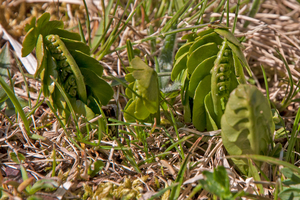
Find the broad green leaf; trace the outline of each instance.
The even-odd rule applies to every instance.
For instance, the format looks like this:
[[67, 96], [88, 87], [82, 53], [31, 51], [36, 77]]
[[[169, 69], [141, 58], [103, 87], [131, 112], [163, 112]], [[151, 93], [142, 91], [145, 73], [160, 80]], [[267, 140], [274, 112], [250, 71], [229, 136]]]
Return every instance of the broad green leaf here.
[[286, 200], [299, 200], [300, 198], [300, 189], [298, 188], [286, 188], [284, 189], [280, 192], [278, 196], [281, 198], [279, 199]]
[[242, 50], [246, 48], [240, 43], [240, 42], [233, 34], [230, 30], [225, 28], [226, 29], [221, 28], [217, 28], [213, 30], [215, 31], [215, 32], [224, 37]]
[[36, 45], [37, 39], [37, 30], [35, 28], [31, 28], [27, 34], [25, 36], [22, 46], [22, 57], [26, 57], [27, 55], [31, 53]]
[[94, 95], [101, 103], [101, 105], [105, 105], [109, 103], [110, 100], [113, 95], [113, 91], [109, 84], [97, 75], [92, 71], [88, 69], [82, 68], [81, 67], [81, 72], [84, 77], [88, 77], [86, 78], [85, 79], [85, 83], [90, 89]]
[[217, 44], [215, 43], [208, 43], [206, 44], [201, 46], [191, 53], [190, 57], [188, 58], [187, 65], [188, 71], [191, 75], [192, 74], [194, 70], [199, 64], [200, 63], [207, 58], [213, 56], [217, 54], [219, 50]]
[[9, 72], [11, 65], [11, 58], [8, 46], [9, 45], [5, 44], [0, 51], [0, 75], [5, 81], [8, 80]]
[[27, 32], [32, 28], [35, 28], [36, 26], [36, 17], [32, 17], [32, 18], [29, 24], [26, 24], [24, 29], [26, 33]]
[[[126, 89], [125, 92], [126, 96], [129, 98], [133, 98], [133, 93], [130, 89]], [[127, 86], [133, 90], [134, 84], [137, 84], [134, 82], [132, 82]]]
[[[63, 22], [61, 21], [50, 21], [42, 27], [40, 31], [39, 29], [39, 33], [43, 35], [44, 36], [46, 36], [52, 33], [53, 31], [58, 29], [59, 28], [63, 28]], [[73, 33], [71, 32], [70, 32], [71, 34]]]
[[43, 38], [44, 37], [40, 34], [38, 37], [36, 48], [36, 56], [38, 65], [36, 71], [34, 75], [35, 78], [40, 74], [42, 70], [44, 70], [47, 65], [47, 53], [45, 53], [45, 48]]
[[132, 60], [131, 65], [133, 69], [133, 73], [132, 71], [133, 76], [138, 82], [140, 86], [144, 88], [148, 88], [151, 82], [151, 78], [154, 73], [154, 70], [144, 63], [140, 58], [137, 57]]
[[198, 33], [196, 34], [201, 37], [208, 34], [212, 33], [214, 30], [210, 28], [207, 29], [202, 31]]
[[184, 35], [181, 39], [183, 40], [187, 40], [187, 43], [194, 41], [198, 36], [197, 34], [193, 32], [193, 33], [188, 34]]
[[132, 99], [130, 99], [127, 103], [124, 109], [124, 117], [126, 120], [127, 121], [135, 121], [136, 118], [134, 118], [134, 114], [136, 107], [136, 101], [135, 101]]
[[221, 45], [223, 41], [223, 39], [219, 37], [219, 35], [214, 32], [210, 33], [201, 37], [198, 37], [191, 47], [190, 46], [189, 52], [191, 53], [201, 46], [208, 43], [216, 43], [217, 45]]
[[57, 66], [55, 61], [54, 60], [51, 56], [49, 51], [47, 49], [46, 54], [47, 54], [45, 58], [47, 59], [47, 67], [44, 68], [40, 74], [42, 83], [43, 92], [46, 97], [48, 97], [52, 92], [53, 94], [54, 88], [55, 83], [51, 80], [50, 76], [52, 76], [55, 78], [59, 77], [58, 76], [58, 72], [56, 70]]
[[[189, 94], [190, 96], [194, 96], [195, 91], [200, 81], [203, 80], [206, 76], [210, 74], [210, 72], [214, 65], [214, 62], [217, 57], [216, 55], [213, 56], [206, 59], [197, 66], [192, 74], [190, 78], [189, 90]], [[209, 84], [210, 86], [210, 81]]]
[[143, 120], [147, 118], [150, 114], [150, 113], [147, 108], [144, 104], [142, 99], [141, 98], [137, 98], [133, 101], [136, 101], [135, 106], [135, 110], [134, 114], [136, 118]]
[[42, 28], [49, 22], [50, 18], [50, 14], [46, 12], [42, 14], [37, 20], [36, 26], [38, 30], [39, 32], [41, 28]]
[[126, 68], [131, 72], [132, 75], [128, 75], [127, 78], [132, 80], [133, 77], [136, 81], [129, 83], [129, 87], [139, 95], [133, 95], [133, 93], [128, 87], [126, 90], [126, 94], [133, 99], [127, 103], [124, 112], [129, 114], [124, 114], [125, 120], [130, 121], [135, 117], [142, 120], [146, 119], [151, 113], [153, 114], [157, 112], [159, 107], [159, 96], [158, 81], [158, 77], [155, 71], [151, 68], [146, 65], [140, 58], [136, 57], [136, 58], [132, 59], [130, 68]]
[[189, 50], [189, 49], [193, 43], [194, 42], [190, 42], [188, 43], [187, 43], [181, 46], [177, 52], [175, 56], [175, 60], [178, 60], [179, 58], [180, 57], [184, 54], [188, 52]]
[[133, 77], [132, 73], [127, 74], [125, 76], [125, 80], [129, 82], [130, 83], [135, 81], [134, 77]]
[[173, 80], [174, 81], [177, 77], [187, 66], [187, 58], [188, 52], [186, 52], [186, 53], [180, 56], [176, 61], [173, 68], [171, 75], [171, 80]]
[[217, 125], [215, 120], [216, 118], [214, 111], [213, 103], [210, 91], [205, 97], [204, 102], [206, 113], [206, 123], [207, 129], [208, 131], [219, 130], [220, 125]]
[[211, 89], [210, 87], [211, 75], [209, 75], [205, 77], [204, 78], [199, 84], [195, 92], [194, 100], [193, 105], [193, 115], [192, 120], [195, 127], [200, 131], [204, 131], [206, 127], [206, 111], [204, 103], [204, 100], [206, 96], [210, 91]]
[[233, 54], [234, 54], [239, 58], [242, 63], [242, 64], [246, 69], [250, 77], [251, 75], [252, 77], [252, 74], [247, 61], [241, 49], [237, 46], [234, 44], [230, 42], [227, 42], [228, 45], [231, 49]]
[[137, 57], [132, 60], [131, 64], [134, 70], [132, 73], [137, 82], [137, 89], [141, 92], [141, 96], [149, 100], [150, 101], [158, 101], [158, 97], [159, 93], [158, 86], [157, 75], [155, 71], [151, 68], [146, 65], [140, 58]]
[[283, 175], [287, 178], [291, 179], [295, 184], [300, 184], [300, 176], [294, 172], [290, 169], [286, 167], [284, 168], [283, 168], [280, 170]]
[[85, 116], [87, 120], [90, 120], [94, 118], [95, 117], [95, 113], [97, 113], [96, 111], [92, 110], [84, 103], [80, 100], [76, 100], [75, 98], [69, 98], [71, 103], [74, 110], [77, 114]]
[[76, 50], [77, 51], [72, 51], [71, 53], [76, 62], [80, 69], [80, 70], [84, 68], [92, 71], [92, 73], [94, 73], [100, 77], [102, 76], [103, 70], [103, 66], [95, 59], [81, 52]]
[[[79, 51], [87, 55], [91, 54], [90, 53], [90, 49], [89, 46], [82, 42], [77, 40], [73, 40], [65, 38], [60, 37], [60, 39], [64, 42], [65, 46], [69, 49], [70, 52], [73, 56], [73, 52], [75, 51]], [[93, 58], [89, 56], [87, 56], [90, 58]], [[74, 58], [76, 58], [75, 56]]]
[[81, 38], [79, 34], [74, 32], [71, 32], [60, 28], [56, 28], [52, 30], [48, 33], [51, 34], [58, 35], [60, 37], [67, 39], [81, 41]]
[[[11, 64], [11, 58], [8, 46], [6, 43], [1, 50], [0, 53], [0, 75], [3, 79], [4, 81], [8, 81], [9, 79], [9, 75]], [[6, 92], [0, 87], [0, 106], [2, 102], [6, 101], [8, 97], [7, 96]]]
[[[257, 154], [266, 155], [268, 147], [271, 142], [271, 135], [273, 134], [275, 127], [272, 117], [271, 109], [267, 100], [259, 90], [254, 86], [242, 84], [238, 86], [231, 94], [227, 104], [226, 109], [221, 121], [223, 144], [230, 155], [253, 154]], [[243, 165], [240, 163], [236, 164], [243, 173], [247, 173], [248, 167]]]

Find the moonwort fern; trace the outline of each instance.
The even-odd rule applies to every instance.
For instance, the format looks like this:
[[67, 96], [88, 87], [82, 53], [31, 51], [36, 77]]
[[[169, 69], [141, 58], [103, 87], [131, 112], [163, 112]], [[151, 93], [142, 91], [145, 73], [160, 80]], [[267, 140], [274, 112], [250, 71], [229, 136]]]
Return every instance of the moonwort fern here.
[[181, 39], [187, 39], [187, 43], [182, 46], [178, 51], [175, 57], [175, 62], [171, 77], [173, 81], [178, 78], [182, 83], [182, 88], [181, 92], [182, 100], [185, 110], [185, 120], [188, 122], [192, 121], [195, 127], [200, 131], [207, 130], [216, 130], [221, 128], [221, 118], [224, 112], [225, 108], [230, 92], [234, 90], [239, 83], [245, 83], [244, 74], [240, 67], [245, 66], [248, 70], [248, 64], [242, 52], [243, 47], [240, 43], [228, 29], [227, 27], [212, 25], [205, 30], [198, 33], [193, 33], [186, 35]]
[[[267, 99], [256, 87], [251, 85], [241, 84], [231, 93], [229, 100], [226, 106], [225, 112], [221, 120], [222, 132], [221, 132], [223, 144], [230, 155], [239, 155], [248, 154], [267, 155], [272, 143], [272, 137], [275, 127], [272, 116], [271, 108]], [[248, 175], [249, 168], [247, 159], [231, 158], [241, 172]], [[261, 162], [256, 162], [257, 166], [261, 166]]]
[[[124, 110], [124, 118], [128, 121], [142, 120], [146, 120], [151, 114], [159, 114], [159, 91], [158, 76], [155, 70], [150, 67], [138, 57], [135, 57], [131, 62], [131, 66], [127, 68], [130, 72], [124, 78], [129, 82], [128, 88], [126, 90], [126, 95], [129, 99], [129, 100]], [[157, 117], [158, 123], [159, 121], [159, 117]]]
[[113, 95], [113, 91], [109, 84], [101, 78], [103, 69], [99, 62], [90, 56], [90, 47], [80, 41], [81, 38], [79, 34], [63, 30], [63, 21], [50, 21], [50, 13], [45, 13], [35, 21], [35, 17], [25, 28], [27, 33], [23, 42], [22, 55], [26, 56], [36, 48], [36, 55], [38, 64], [35, 77], [40, 76], [41, 79], [44, 96], [48, 97], [51, 103], [62, 115], [67, 120], [70, 114], [70, 108], [67, 106], [66, 101], [55, 83], [61, 85], [68, 98], [72, 105], [72, 109], [79, 114], [83, 114], [89, 118], [93, 117], [95, 113], [100, 113], [99, 105], [103, 105], [107, 104]]

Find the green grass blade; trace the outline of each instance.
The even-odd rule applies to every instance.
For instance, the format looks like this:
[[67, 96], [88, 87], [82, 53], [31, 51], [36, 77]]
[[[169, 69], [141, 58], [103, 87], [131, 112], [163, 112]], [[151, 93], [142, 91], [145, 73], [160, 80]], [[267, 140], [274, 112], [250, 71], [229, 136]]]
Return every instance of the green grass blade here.
[[288, 73], [289, 79], [290, 89], [289, 87], [289, 92], [286, 98], [285, 97], [283, 103], [282, 101], [282, 106], [281, 110], [288, 106], [291, 100], [294, 89], [294, 83], [290, 69], [287, 62], [286, 63], [286, 59], [283, 56], [279, 51], [279, 50], [276, 49], [276, 50], [279, 55], [281, 59], [284, 63], [284, 65]]
[[[249, 14], [248, 15], [249, 17], [254, 18], [256, 13], [258, 12], [260, 5], [260, 0], [253, 0], [250, 10]], [[242, 27], [246, 28], [247, 28], [247, 27], [250, 23], [250, 21], [245, 21], [244, 26]]]
[[75, 125], [78, 132], [80, 133], [80, 131], [77, 120], [76, 119], [76, 114], [68, 97], [61, 85], [57, 82], [57, 80], [51, 76], [52, 81], [55, 82], [55, 86], [58, 88], [67, 104], [69, 108], [73, 118], [74, 122]]
[[78, 18], [78, 27], [81, 39], [81, 41], [85, 44], [86, 44], [86, 40], [85, 39], [84, 34], [80, 20]]
[[[300, 173], [300, 168], [288, 162], [284, 161], [281, 160], [276, 158], [260, 155], [248, 155], [244, 154], [246, 155], [236, 155], [226, 156], [226, 158], [238, 158], [251, 159], [264, 162], [271, 163], [269, 164], [281, 165], [285, 167], [287, 167], [293, 171], [298, 173], [299, 175]], [[300, 118], [300, 113], [299, 116]]]
[[29, 125], [29, 123], [25, 114], [22, 108], [20, 103], [15, 95], [13, 91], [9, 86], [3, 79], [0, 75], [0, 84], [5, 91], [8, 96], [14, 105], [16, 110], [16, 113], [19, 113], [20, 116], [24, 124], [24, 125], [26, 132], [29, 136], [31, 135]]
[[179, 9], [175, 14], [166, 24], [162, 29], [161, 32], [164, 33], [162, 32], [167, 32], [173, 25], [173, 24], [177, 23], [177, 20], [178, 22], [180, 17], [183, 13], [184, 14], [185, 11], [189, 9], [192, 5], [191, 1], [187, 1], [184, 5], [184, 6]]
[[83, 0], [84, 5], [86, 14], [86, 22], [88, 37], [88, 45], [91, 46], [91, 34], [90, 21], [88, 9], [86, 2], [86, 0]]
[[265, 71], [262, 65], [261, 66], [261, 67], [264, 79], [265, 86], [266, 90], [266, 94], [269, 104], [270, 105], [271, 105], [270, 102], [269, 90], [267, 78]]
[[300, 130], [299, 121], [300, 123], [300, 107], [298, 110], [294, 121], [293, 128], [290, 139], [289, 138], [288, 143], [289, 143], [286, 155], [286, 161], [290, 161], [291, 160], [293, 164], [294, 160], [294, 157], [292, 156], [292, 152], [294, 148], [297, 138], [297, 136]]

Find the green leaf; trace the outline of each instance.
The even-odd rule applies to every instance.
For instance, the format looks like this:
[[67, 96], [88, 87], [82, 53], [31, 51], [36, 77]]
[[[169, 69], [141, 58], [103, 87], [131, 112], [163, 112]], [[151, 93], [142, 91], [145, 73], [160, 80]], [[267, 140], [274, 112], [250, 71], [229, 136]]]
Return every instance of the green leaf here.
[[[70, 54], [71, 52], [72, 56], [74, 51], [78, 51], [83, 53], [87, 55], [91, 54], [90, 53], [90, 49], [89, 46], [82, 42], [81, 41], [69, 39], [60, 37], [60, 38], [64, 43], [67, 48], [68, 50], [69, 48]], [[77, 62], [76, 56], [73, 56], [75, 59]], [[89, 56], [87, 56], [90, 58], [93, 58]], [[99, 63], [98, 60], [97, 62]]]
[[[0, 55], [0, 75], [6, 83], [9, 79], [9, 75], [11, 66], [11, 58], [8, 46], [6, 43], [2, 49], [1, 48]], [[6, 104], [9, 100], [10, 101], [7, 96], [6, 92], [0, 87], [0, 105], [4, 102], [6, 101]], [[13, 107], [13, 111], [14, 113], [14, 109]]]
[[190, 48], [193, 43], [194, 42], [191, 42], [187, 43], [181, 46], [177, 52], [175, 56], [175, 60], [176, 60], [184, 54], [188, 52]]
[[299, 200], [300, 198], [300, 189], [296, 188], [287, 188], [283, 190], [279, 193], [278, 197], [279, 196], [282, 200]]
[[180, 56], [176, 61], [173, 68], [171, 75], [171, 80], [174, 81], [177, 77], [187, 66], [187, 58], [188, 52], [186, 52], [186, 53]]
[[31, 188], [29, 192], [31, 195], [34, 194], [39, 191], [43, 189], [54, 189], [58, 187], [59, 185], [55, 180], [49, 179], [40, 179], [42, 180], [38, 180]]
[[300, 184], [300, 176], [294, 173], [291, 169], [287, 168], [283, 168], [280, 170], [284, 176], [290, 179], [296, 184]]
[[[103, 66], [97, 60], [93, 58], [88, 55], [84, 54], [83, 52], [79, 51], [75, 50], [77, 51], [72, 51], [71, 53], [77, 64], [80, 68], [80, 70], [83, 69], [87, 69], [94, 73], [100, 77], [102, 76], [103, 72]], [[84, 77], [88, 77], [90, 76], [86, 76]]]
[[44, 70], [47, 65], [47, 52], [45, 55], [45, 49], [44, 45], [43, 36], [40, 34], [38, 37], [36, 48], [36, 56], [38, 65], [36, 71], [34, 75], [34, 79], [35, 78], [40, 74], [42, 70]]
[[221, 45], [223, 41], [223, 39], [219, 37], [219, 35], [214, 32], [212, 32], [210, 33], [205, 35], [201, 37], [198, 37], [191, 47], [190, 46], [189, 52], [191, 53], [201, 46], [206, 44], [209, 43], [216, 43], [217, 45]]
[[184, 40], [187, 40], [187, 43], [193, 42], [198, 36], [197, 34], [193, 32], [194, 33], [190, 33], [185, 35], [180, 39]]
[[211, 75], [208, 75], [200, 82], [195, 92], [194, 100], [193, 105], [193, 114], [192, 121], [195, 127], [200, 131], [204, 131], [206, 127], [206, 111], [204, 103], [204, 100], [206, 96], [210, 91], [211, 90], [210, 85], [211, 79]]
[[84, 79], [85, 83], [92, 92], [95, 97], [99, 102], [100, 100], [101, 105], [105, 105], [108, 104], [113, 95], [113, 91], [109, 84], [100, 77], [90, 70], [85, 68], [80, 68], [82, 75], [87, 78]]
[[[138, 119], [145, 120], [150, 114], [150, 112], [149, 112], [147, 107], [144, 104], [142, 99], [137, 97], [134, 101], [135, 101], [135, 109], [134, 116]], [[156, 109], [155, 111], [157, 111]]]
[[159, 106], [159, 96], [158, 81], [158, 77], [155, 71], [143, 62], [140, 58], [136, 57], [137, 58], [132, 59], [130, 68], [126, 68], [131, 72], [132, 76], [128, 74], [127, 79], [132, 79], [132, 77], [136, 80], [128, 86], [137, 93], [134, 96], [132, 92], [128, 87], [126, 90], [126, 94], [128, 94], [128, 97], [132, 97], [132, 101], [128, 102], [124, 110], [128, 114], [124, 115], [125, 119], [128, 121], [132, 120], [134, 116], [139, 119], [144, 120], [151, 114], [157, 113]]
[[96, 111], [95, 111], [90, 108], [84, 103], [80, 100], [76, 100], [76, 98], [69, 98], [72, 105], [72, 107], [77, 114], [85, 116], [87, 120], [90, 120], [94, 118], [95, 116]]
[[38, 18], [37, 22], [36, 27], [38, 27], [38, 32], [39, 30], [40, 29], [42, 28], [49, 22], [50, 18], [50, 14], [46, 12], [44, 13]]
[[199, 64], [200, 63], [207, 58], [208, 58], [217, 54], [219, 50], [217, 44], [215, 43], [208, 43], [206, 44], [201, 46], [194, 51], [193, 52], [189, 52], [191, 53], [189, 59], [188, 57], [187, 65], [188, 71], [191, 75], [192, 74], [194, 70]]
[[210, 91], [206, 96], [204, 100], [205, 109], [206, 111], [206, 126], [208, 131], [219, 130], [219, 127], [221, 127], [217, 125], [215, 120], [216, 118], [214, 111], [213, 103]]
[[0, 77], [0, 84], [7, 95], [10, 99], [12, 103], [13, 103], [15, 107], [15, 111], [19, 114], [24, 124], [25, 129], [27, 134], [30, 135], [31, 135], [29, 125], [29, 123], [25, 114], [20, 103], [14, 93], [14, 92], [1, 76]]
[[36, 17], [32, 17], [31, 22], [30, 20], [30, 24], [26, 24], [24, 29], [26, 33], [27, 32], [32, 28], [35, 28], [36, 26], [35, 22], [36, 24]]
[[44, 68], [40, 74], [42, 82], [42, 86], [44, 95], [47, 97], [52, 93], [53, 93], [54, 87], [54, 82], [51, 80], [50, 76], [52, 76], [55, 78], [59, 77], [58, 76], [58, 74], [56, 70], [57, 66], [55, 61], [54, 60], [51, 56], [49, 51], [47, 49], [46, 54], [47, 55], [43, 58], [47, 61], [47, 67]]
[[0, 75], [5, 81], [8, 80], [9, 72], [11, 65], [11, 58], [8, 46], [6, 43], [2, 48], [0, 52]]
[[201, 37], [208, 34], [212, 33], [214, 30], [214, 29], [209, 28], [207, 29], [206, 29], [198, 33], [196, 34]]
[[36, 45], [37, 39], [37, 30], [35, 28], [31, 28], [27, 34], [25, 36], [22, 46], [22, 57], [26, 57], [27, 55], [31, 53]]
[[[268, 147], [271, 142], [271, 136], [274, 132], [275, 126], [272, 119], [272, 113], [268, 101], [263, 95], [255, 86], [247, 85], [239, 85], [231, 94], [226, 107], [225, 112], [221, 119], [222, 135], [223, 144], [230, 155], [257, 154], [266, 155]], [[240, 163], [236, 164], [241, 171], [246, 174], [248, 167]]]
[[242, 64], [246, 69], [249, 75], [249, 76], [253, 76], [252, 75], [250, 68], [246, 59], [244, 56], [244, 55], [241, 49], [237, 46], [234, 44], [230, 42], [227, 42], [227, 44], [231, 49], [233, 54], [235, 54], [239, 59], [242, 63]]
[[[207, 75], [210, 75], [210, 72], [214, 65], [214, 62], [217, 57], [216, 55], [213, 56], [206, 59], [197, 66], [192, 74], [190, 78], [189, 90], [189, 94], [190, 96], [194, 96], [195, 91], [200, 81], [204, 79]], [[210, 85], [210, 81], [208, 84]]]
[[131, 64], [134, 70], [132, 73], [137, 82], [137, 89], [141, 92], [141, 96], [149, 100], [150, 101], [158, 101], [158, 97], [159, 93], [158, 86], [157, 75], [155, 71], [143, 62], [140, 58], [137, 57], [132, 60]]
[[136, 101], [135, 101], [132, 99], [130, 99], [127, 103], [124, 109], [124, 118], [128, 121], [135, 121], [134, 114], [136, 107]]
[[238, 47], [242, 50], [246, 48], [240, 43], [240, 42], [233, 34], [229, 29], [223, 28], [218, 28], [214, 29], [214, 31], [225, 38]]
[[60, 37], [67, 39], [81, 41], [81, 38], [79, 34], [77, 33], [68, 31], [60, 28], [57, 28], [52, 30], [48, 33], [51, 34], [58, 35]]
[[105, 166], [104, 162], [100, 160], [97, 160], [97, 161], [93, 163], [94, 168], [93, 170], [89, 170], [88, 173], [90, 176], [91, 177], [92, 177], [96, 176], [99, 171]]
[[40, 35], [41, 33], [44, 37], [50, 34], [55, 30], [59, 28], [63, 28], [63, 23], [62, 21], [58, 21], [54, 20], [55, 21], [50, 21], [44, 25], [44, 26], [39, 29], [38, 28]]

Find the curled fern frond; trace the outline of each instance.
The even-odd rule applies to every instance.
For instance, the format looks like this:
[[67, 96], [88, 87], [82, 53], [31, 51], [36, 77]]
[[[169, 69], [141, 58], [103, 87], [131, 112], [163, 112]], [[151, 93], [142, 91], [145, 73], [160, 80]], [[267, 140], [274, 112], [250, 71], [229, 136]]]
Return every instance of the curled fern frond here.
[[[176, 79], [180, 79], [183, 84], [182, 89], [182, 99], [185, 109], [185, 117], [186, 121], [192, 121], [195, 126], [199, 131], [220, 129], [220, 123], [230, 92], [237, 87], [239, 80], [244, 80], [240, 69], [236, 69], [243, 66], [248, 67], [248, 65], [242, 53], [243, 46], [227, 28], [219, 25], [220, 26], [211, 26], [207, 29], [196, 34], [194, 33], [183, 37], [183, 39], [188, 39], [187, 43], [182, 46], [178, 51], [175, 57], [175, 62], [171, 77], [173, 81]], [[235, 74], [236, 70], [239, 74]]]
[[[36, 23], [32, 23], [26, 27], [28, 31], [24, 39], [22, 51], [23, 56], [25, 56], [31, 52], [36, 46], [36, 55], [38, 64], [35, 76], [36, 77], [40, 76], [42, 84], [43, 92], [45, 97], [49, 97], [50, 101], [53, 105], [65, 118], [67, 121], [69, 111], [67, 110], [72, 108], [67, 107], [63, 96], [67, 96], [73, 104], [72, 109], [77, 110], [79, 115], [80, 114], [93, 117], [93, 114], [101, 114], [98, 105], [106, 105], [113, 95], [113, 91], [109, 84], [101, 78], [103, 72], [103, 68], [97, 60], [89, 56], [90, 50], [89, 46], [81, 42], [79, 34], [64, 30], [62, 21], [50, 21], [50, 13], [45, 13], [39, 18], [38, 18]], [[61, 95], [62, 91], [57, 89], [55, 83], [59, 84], [67, 95]], [[52, 77], [57, 81], [54, 81], [50, 78]]]

